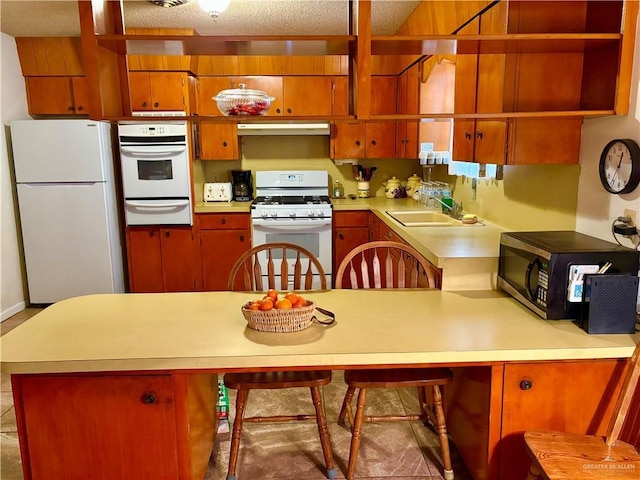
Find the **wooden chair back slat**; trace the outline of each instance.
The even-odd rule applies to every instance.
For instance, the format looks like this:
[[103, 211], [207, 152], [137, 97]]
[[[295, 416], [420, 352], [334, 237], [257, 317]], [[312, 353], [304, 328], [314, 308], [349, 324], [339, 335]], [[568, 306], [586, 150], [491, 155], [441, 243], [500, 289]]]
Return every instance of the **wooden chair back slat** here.
[[[276, 272], [280, 273], [280, 287], [283, 291], [289, 289], [289, 267], [287, 259], [287, 250], [297, 252], [296, 260], [294, 266], [294, 289], [298, 290], [302, 288], [303, 280], [302, 272], [305, 260], [308, 264], [304, 279], [304, 290], [312, 290], [314, 275], [319, 277], [320, 289], [327, 289], [326, 276], [321, 264], [314, 254], [305, 248], [294, 244], [283, 242], [255, 246], [243, 254], [236, 262], [232, 268], [227, 285], [228, 290], [234, 290], [237, 274], [241, 275], [243, 280], [242, 284], [245, 291], [264, 291], [263, 272], [259, 259], [259, 255], [267, 255], [262, 257], [267, 263], [267, 288], [279, 288], [276, 284]], [[273, 250], [282, 250], [282, 259], [274, 259]], [[281, 261], [280, 265], [276, 267], [277, 261]]]
[[[352, 289], [363, 288], [371, 288], [371, 284], [376, 288], [417, 288], [422, 285], [431, 288], [437, 288], [437, 273], [432, 265], [414, 248], [398, 242], [386, 241], [376, 241], [367, 243], [355, 248], [346, 255], [337, 270], [335, 284], [335, 288], [342, 288], [345, 273], [348, 275]], [[384, 279], [381, 278], [380, 259], [384, 255]], [[354, 262], [360, 265], [358, 269], [354, 268]]]
[[374, 282], [374, 288], [381, 288], [381, 278], [380, 261], [378, 255], [378, 250], [374, 248], [373, 255], [372, 263]]
[[387, 251], [385, 262], [385, 268], [386, 288], [394, 288], [393, 279], [393, 261], [392, 256], [390, 251]]
[[606, 437], [606, 444], [609, 446], [613, 445], [619, 438], [627, 417], [629, 413], [629, 409], [640, 378], [640, 341], [635, 349], [627, 370], [626, 376], [622, 386], [621, 393], [618, 398], [612, 414], [611, 420], [608, 427]]

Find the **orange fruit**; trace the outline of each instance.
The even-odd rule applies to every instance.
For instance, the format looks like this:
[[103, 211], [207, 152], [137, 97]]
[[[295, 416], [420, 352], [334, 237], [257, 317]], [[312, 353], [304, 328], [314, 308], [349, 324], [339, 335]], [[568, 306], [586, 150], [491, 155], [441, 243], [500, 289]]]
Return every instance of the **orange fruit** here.
[[278, 300], [278, 294], [277, 290], [273, 289], [269, 289], [266, 295], [276, 301]]
[[256, 302], [252, 302], [249, 307], [250, 310], [259, 310], [260, 308], [260, 304]]
[[260, 310], [265, 311], [271, 310], [273, 308], [274, 304], [272, 300], [264, 300], [260, 302], [259, 307]]
[[286, 298], [285, 298], [278, 300], [275, 304], [275, 308], [278, 309], [288, 309], [292, 308], [292, 304], [291, 301]]
[[296, 302], [295, 307], [298, 308], [307, 306], [307, 302], [302, 296], [298, 295], [298, 298]]
[[287, 299], [291, 302], [292, 306], [296, 304], [298, 299], [298, 295], [292, 292], [290, 293], [289, 293], [284, 297]]

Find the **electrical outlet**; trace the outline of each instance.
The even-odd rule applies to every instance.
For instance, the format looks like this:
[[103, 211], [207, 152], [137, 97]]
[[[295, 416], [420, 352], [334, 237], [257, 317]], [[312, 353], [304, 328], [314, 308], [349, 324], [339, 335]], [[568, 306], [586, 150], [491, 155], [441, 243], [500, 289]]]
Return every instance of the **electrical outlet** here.
[[624, 216], [630, 218], [631, 220], [630, 226], [637, 226], [637, 210], [625, 209], [624, 212]]

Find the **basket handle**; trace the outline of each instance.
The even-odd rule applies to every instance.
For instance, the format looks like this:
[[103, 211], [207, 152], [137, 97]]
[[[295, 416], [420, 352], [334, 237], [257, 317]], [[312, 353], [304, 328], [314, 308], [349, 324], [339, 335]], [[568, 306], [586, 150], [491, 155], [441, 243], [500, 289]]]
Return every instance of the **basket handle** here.
[[335, 315], [333, 312], [327, 310], [316, 306], [315, 309], [317, 311], [330, 318], [328, 318], [320, 320], [314, 313], [314, 315], [313, 319], [318, 323], [324, 326], [329, 326], [335, 324], [336, 320]]

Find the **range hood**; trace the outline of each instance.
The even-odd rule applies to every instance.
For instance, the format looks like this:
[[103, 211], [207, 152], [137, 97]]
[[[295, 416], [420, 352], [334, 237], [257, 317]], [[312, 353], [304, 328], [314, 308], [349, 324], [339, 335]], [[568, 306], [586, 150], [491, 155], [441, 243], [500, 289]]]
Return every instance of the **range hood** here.
[[254, 123], [238, 124], [238, 135], [261, 135], [265, 136], [288, 135], [330, 135], [330, 127], [328, 122], [319, 122], [317, 123]]

